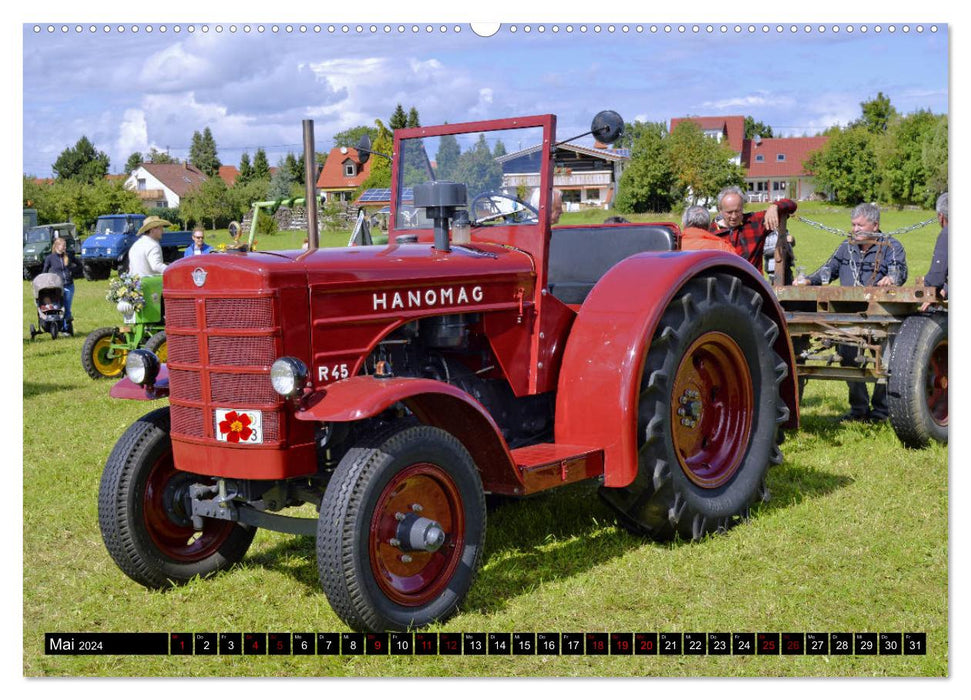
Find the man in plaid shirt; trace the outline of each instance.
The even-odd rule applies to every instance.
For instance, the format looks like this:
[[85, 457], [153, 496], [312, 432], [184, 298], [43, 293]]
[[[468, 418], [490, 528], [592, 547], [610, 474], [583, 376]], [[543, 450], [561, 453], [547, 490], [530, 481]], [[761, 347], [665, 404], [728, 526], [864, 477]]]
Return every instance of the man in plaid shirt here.
[[796, 203], [788, 199], [781, 199], [773, 203], [764, 211], [744, 213], [745, 196], [741, 188], [735, 186], [723, 189], [717, 197], [719, 216], [710, 228], [717, 235], [725, 237], [739, 255], [747, 260], [761, 273], [764, 243], [768, 232], [778, 230], [780, 217], [787, 217], [795, 212], [797, 208]]

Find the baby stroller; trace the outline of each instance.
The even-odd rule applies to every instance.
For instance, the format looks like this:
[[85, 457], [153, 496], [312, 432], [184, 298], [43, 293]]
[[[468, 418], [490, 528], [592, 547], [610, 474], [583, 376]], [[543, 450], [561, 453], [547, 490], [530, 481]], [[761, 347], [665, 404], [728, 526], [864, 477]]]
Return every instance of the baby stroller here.
[[[30, 323], [30, 337], [32, 341], [37, 334], [50, 333], [52, 339], [56, 339], [63, 326], [65, 312], [63, 294], [63, 282], [61, 276], [55, 273], [43, 273], [35, 277], [32, 283], [33, 292], [38, 318], [38, 328]], [[73, 321], [67, 321], [67, 333], [73, 336]]]

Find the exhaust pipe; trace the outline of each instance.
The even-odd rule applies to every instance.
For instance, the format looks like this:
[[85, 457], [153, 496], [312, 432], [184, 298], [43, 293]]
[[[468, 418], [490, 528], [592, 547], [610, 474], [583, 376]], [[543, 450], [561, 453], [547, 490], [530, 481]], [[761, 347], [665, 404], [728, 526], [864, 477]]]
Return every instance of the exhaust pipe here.
[[319, 247], [318, 232], [318, 216], [316, 194], [316, 174], [313, 120], [302, 120], [303, 130], [304, 156], [306, 192], [306, 205], [308, 229], [308, 250], [315, 250]]

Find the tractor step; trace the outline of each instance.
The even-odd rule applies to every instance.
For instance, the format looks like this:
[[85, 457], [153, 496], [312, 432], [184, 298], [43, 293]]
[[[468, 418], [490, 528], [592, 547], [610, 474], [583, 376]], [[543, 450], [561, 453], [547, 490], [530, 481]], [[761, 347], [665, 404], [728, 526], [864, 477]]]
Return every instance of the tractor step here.
[[525, 486], [525, 493], [529, 494], [566, 484], [600, 476], [604, 471], [603, 450], [582, 446], [551, 443], [541, 443], [512, 450], [512, 454]]

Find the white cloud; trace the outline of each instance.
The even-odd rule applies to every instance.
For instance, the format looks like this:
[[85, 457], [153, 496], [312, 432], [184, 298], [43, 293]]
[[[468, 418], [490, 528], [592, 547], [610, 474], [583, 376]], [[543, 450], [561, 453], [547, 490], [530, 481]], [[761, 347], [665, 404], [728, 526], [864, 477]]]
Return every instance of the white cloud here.
[[[114, 152], [120, 154], [138, 152], [147, 153], [148, 145], [147, 124], [144, 111], [139, 109], [127, 109], [124, 114], [123, 120], [119, 126], [119, 134], [114, 146]], [[112, 162], [116, 162], [113, 158]]]

